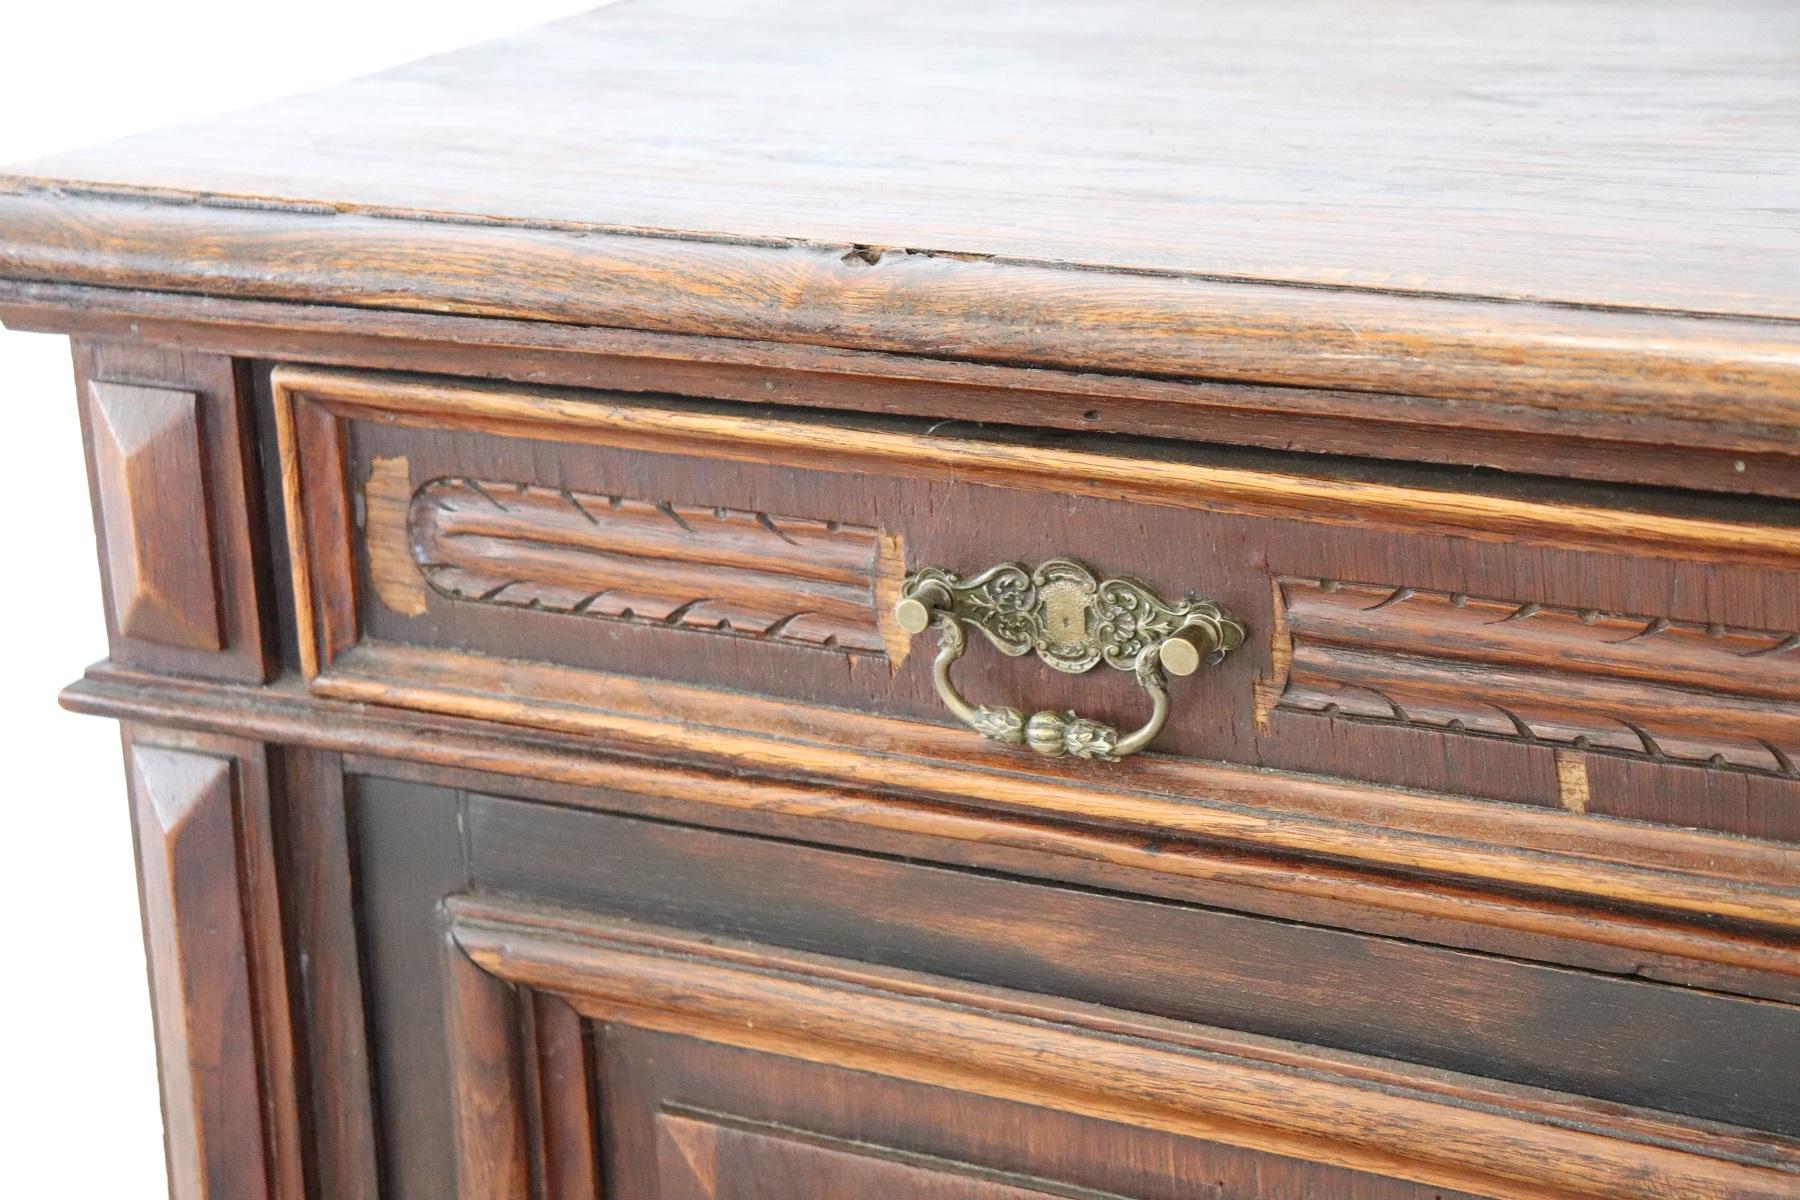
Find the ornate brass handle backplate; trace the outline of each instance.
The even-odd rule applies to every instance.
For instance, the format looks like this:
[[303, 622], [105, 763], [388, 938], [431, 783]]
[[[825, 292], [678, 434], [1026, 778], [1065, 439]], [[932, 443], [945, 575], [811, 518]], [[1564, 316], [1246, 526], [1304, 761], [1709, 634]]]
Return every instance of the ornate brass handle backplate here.
[[[1216, 603], [1191, 597], [1171, 605], [1130, 578], [1101, 578], [1080, 562], [1054, 558], [1033, 569], [1013, 562], [994, 566], [967, 580], [940, 568], [926, 567], [907, 578], [894, 613], [903, 630], [915, 636], [934, 624], [940, 632], [940, 648], [934, 663], [934, 682], [942, 700], [952, 713], [987, 738], [1009, 745], [1024, 745], [1041, 754], [1113, 761], [1144, 748], [1162, 729], [1170, 712], [1165, 672], [1184, 676], [1215, 662], [1243, 643], [1245, 627]], [[1001, 652], [1014, 657], [1033, 651], [1047, 664], [1066, 673], [1083, 673], [1102, 661], [1120, 670], [1131, 670], [1153, 703], [1149, 721], [1129, 734], [1069, 712], [1040, 711], [1029, 715], [1012, 707], [970, 704], [950, 681], [950, 669], [966, 650], [965, 623], [975, 625]]]

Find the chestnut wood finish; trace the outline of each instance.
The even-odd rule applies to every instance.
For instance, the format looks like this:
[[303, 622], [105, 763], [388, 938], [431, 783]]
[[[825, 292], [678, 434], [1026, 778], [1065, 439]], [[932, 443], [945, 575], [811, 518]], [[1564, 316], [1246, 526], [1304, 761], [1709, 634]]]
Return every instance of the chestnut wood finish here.
[[[1464, 589], [1511, 586], [1529, 569], [1539, 611], [1558, 602], [1635, 635], [1657, 622], [1800, 627], [1800, 594], [1785, 558], [1790, 529], [1739, 505], [1602, 508], [1583, 490], [1501, 487], [1485, 494], [1348, 473], [1299, 477], [1116, 442], [1084, 450], [886, 424], [849, 426], [565, 393], [283, 368], [271, 372], [292, 561], [306, 586], [297, 598], [303, 664], [317, 693], [589, 731], [612, 721], [596, 669], [687, 678], [727, 689], [747, 673], [787, 699], [943, 720], [926, 655], [915, 656], [889, 614], [904, 571], [935, 562], [968, 568], [1016, 557], [1073, 553], [1158, 583], [1172, 596], [1199, 587], [1269, 633], [1225, 664], [1178, 688], [1178, 711], [1157, 745], [1177, 753], [1566, 807], [1552, 746], [1744, 767], [1772, 777], [1766, 808], [1683, 811], [1677, 823], [1800, 840], [1800, 778], [1792, 773], [1790, 717], [1800, 678], [1787, 634], [1745, 632], [1711, 661], [1712, 692], [1695, 692], [1696, 670], [1657, 651], [1672, 638], [1613, 651], [1636, 664], [1605, 691], [1612, 707], [1586, 703], [1580, 728], [1499, 726], [1512, 745], [1466, 737], [1494, 733], [1501, 709], [1486, 704], [1423, 721], [1400, 721], [1374, 691], [1458, 687], [1457, 660], [1473, 662], [1501, 706], [1542, 702], [1509, 662], [1562, 649], [1562, 642], [1494, 652], [1485, 610], [1447, 605], [1461, 615], [1386, 658], [1353, 658], [1329, 668], [1367, 686], [1344, 704], [1314, 687], [1314, 641], [1305, 641], [1298, 684], [1281, 700], [1296, 652], [1288, 603], [1263, 572], [1436, 581]], [[685, 526], [651, 505], [571, 500], [610, 480], [693, 495], [699, 477], [718, 510], [801, 511], [839, 547], [854, 546], [859, 521], [874, 558], [830, 590], [784, 584], [803, 548], [760, 528], [725, 552], [714, 529], [753, 522], [698, 510]], [[666, 633], [653, 622], [601, 629], [569, 618], [586, 604], [667, 619], [749, 614], [748, 631], [821, 628], [862, 606], [862, 646], [884, 645], [887, 656], [837, 665], [766, 638], [669, 663]], [[995, 694], [1127, 718], [1139, 704], [1130, 680], [1050, 679], [1033, 662], [988, 661]], [[438, 548], [440, 500], [453, 485], [457, 508], [480, 519], [464, 549]], [[1441, 756], [1392, 761], [1419, 730], [1449, 742]], [[1692, 588], [1729, 570], [1737, 586], [1728, 597], [1696, 607]], [[402, 560], [396, 491], [413, 489], [411, 563]], [[1294, 713], [1333, 705], [1362, 721], [1322, 730]], [[1030, 526], [1053, 495], [1063, 519], [1047, 532]], [[669, 591], [645, 596], [641, 568], [650, 563]], [[362, 530], [341, 517], [362, 481]], [[1420, 644], [1449, 658], [1427, 678]], [[1135, 531], [1136, 549], [1119, 556], [1117, 530]], [[447, 425], [488, 436], [446, 441]], [[856, 639], [831, 636], [825, 644], [855, 650]], [[429, 585], [449, 577], [463, 596]], [[937, 513], [964, 514], [948, 531]]]
[[[587, 1016], [1003, 1099], [1049, 1105], [1057, 1110], [1416, 1180], [1435, 1187], [1476, 1185], [1487, 1196], [1520, 1196], [1548, 1186], [1568, 1195], [1634, 1196], [1649, 1177], [1683, 1195], [1725, 1186], [1743, 1195], [1794, 1195], [1800, 1179], [1750, 1162], [1719, 1172], [1701, 1137], [1685, 1145], [1677, 1129], [1641, 1130], [1644, 1140], [1623, 1158], [1592, 1113], [1571, 1129], [1521, 1095], [1519, 1110], [1459, 1118], [1455, 1082], [1445, 1077], [1436, 1093], [1393, 1094], [1358, 1076], [1359, 1063], [1285, 1062], [1280, 1047], [1213, 1041], [1205, 1030], [1173, 1028], [1088, 1006], [1043, 1007], [1019, 996], [942, 987], [928, 980], [759, 950], [749, 962], [739, 947], [680, 941], [651, 928], [559, 924], [553, 913], [534, 918], [545, 926], [534, 937], [519, 910], [457, 906], [456, 939], [476, 964], [510, 981], [563, 995]], [[486, 1164], [513, 1158], [505, 1123], [488, 1121], [459, 1142], [462, 1154]], [[503, 1037], [505, 1028], [452, 1023], [446, 1032], [455, 1045]], [[464, 1104], [501, 1105], [511, 1080], [493, 1080]]]
[[304, 1195], [288, 988], [274, 880], [267, 772], [260, 746], [228, 739], [127, 727], [125, 746], [139, 860], [148, 964], [161, 1067], [171, 1194], [177, 1197], [246, 1197], [298, 1200]]
[[[174, 1200], [1137, 1200], [1800, 1199], [1800, 246], [1788, 211], [1800, 178], [1800, 21], [1780, 3], [1259, 6], [1235, 0], [875, 5], [642, 0], [260, 109], [17, 167], [0, 177], [0, 321], [72, 335], [111, 645], [62, 702], [124, 723]], [[1169, 683], [1170, 717], [1146, 752], [1118, 762], [1048, 760], [978, 737], [945, 710], [933, 678], [940, 630], [909, 636], [894, 613], [911, 573], [1058, 559], [1225, 607], [1249, 633], [1223, 660]], [[956, 670], [967, 696], [1136, 725], [1145, 701], [1130, 671], [1066, 674], [977, 640]]]
[[1712, 426], [1585, 405], [1586, 394], [1570, 395], [1558, 409], [1499, 407], [1479, 401], [1333, 389], [1161, 379], [968, 362], [770, 342], [312, 304], [307, 306], [0, 278], [0, 318], [15, 327], [129, 343], [180, 344], [244, 358], [404, 370], [431, 370], [517, 381], [935, 417], [1088, 432], [1136, 434], [1191, 441], [1200, 428], [1208, 441], [1286, 450], [1492, 467], [1513, 471], [1800, 499], [1791, 435], [1774, 437], [1766, 451], [1750, 448], [1739, 431], [1719, 438]]
[[[197, 401], [193, 393], [90, 381], [89, 400], [94, 441], [95, 479], [99, 495], [115, 624], [123, 637], [202, 651], [222, 648], [204, 497]], [[158, 535], [154, 520], [166, 521], [168, 531], [185, 531], [186, 536]]]
[[82, 421], [89, 448], [90, 476], [113, 659], [152, 669], [260, 683], [270, 672], [262, 603], [262, 541], [254, 527], [260, 515], [251, 484], [250, 439], [241, 416], [244, 403], [237, 366], [228, 359], [173, 349], [90, 344], [76, 348], [76, 382], [83, 390]]
[[413, 492], [407, 513], [412, 567], [432, 590], [455, 599], [786, 640], [864, 652], [882, 652], [875, 584], [878, 532], [840, 523], [531, 487], [468, 479], [438, 479]]
[[1278, 635], [1292, 639], [1273, 651], [1287, 673], [1270, 684], [1282, 707], [1621, 752], [1660, 760], [1673, 758], [1800, 778], [1800, 633], [1743, 630], [1648, 618], [1339, 582], [1283, 580]]

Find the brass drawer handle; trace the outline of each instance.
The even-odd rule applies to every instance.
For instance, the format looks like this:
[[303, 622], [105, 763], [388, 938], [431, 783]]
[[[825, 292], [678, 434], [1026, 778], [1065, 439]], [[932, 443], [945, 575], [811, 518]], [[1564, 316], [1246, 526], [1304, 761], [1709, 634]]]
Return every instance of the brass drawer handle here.
[[[1016, 562], [994, 566], [967, 580], [940, 568], [926, 567], [907, 578], [894, 612], [900, 627], [913, 636], [936, 624], [941, 643], [934, 665], [934, 681], [940, 697], [952, 713], [987, 738], [1009, 745], [1026, 745], [1040, 754], [1116, 761], [1143, 748], [1161, 732], [1170, 711], [1164, 672], [1188, 676], [1202, 665], [1215, 663], [1244, 642], [1245, 626], [1215, 602], [1192, 598], [1170, 605], [1133, 579], [1097, 577], [1087, 566], [1069, 559], [1052, 559], [1032, 570]], [[966, 649], [965, 621], [981, 630], [998, 649], [1012, 657], [1033, 651], [1055, 670], [1081, 674], [1102, 661], [1119, 670], [1133, 670], [1154, 708], [1146, 724], [1128, 734], [1069, 712], [1039, 711], [1028, 716], [1016, 708], [970, 704], [950, 681], [950, 669]]]

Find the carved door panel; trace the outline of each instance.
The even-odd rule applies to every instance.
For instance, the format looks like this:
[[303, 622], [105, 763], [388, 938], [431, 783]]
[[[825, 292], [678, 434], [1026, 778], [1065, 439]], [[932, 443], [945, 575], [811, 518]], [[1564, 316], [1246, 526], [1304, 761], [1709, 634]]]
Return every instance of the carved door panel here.
[[[1640, 1030], [1676, 1020], [1695, 1039], [1762, 1019], [1755, 1062], [1718, 1050], [1682, 1102], [1786, 1123], [1779, 1064], [1793, 1036], [1773, 1007], [1639, 982], [1620, 983], [1436, 950], [1414, 973], [1399, 946], [1333, 934], [1243, 918], [1214, 927], [1215, 913], [457, 789], [403, 764], [355, 760], [343, 785], [323, 756], [290, 756], [286, 841], [329, 868], [291, 895], [300, 958], [306, 963], [302, 1070], [315, 1084], [310, 1128], [329, 1194], [401, 1200], [815, 1200], [1029, 1200], [1033, 1197], [1252, 1200], [1577, 1196], [1635, 1198], [1649, 1170], [1675, 1195], [1792, 1195], [1776, 1137], [1728, 1159], [1713, 1145], [1720, 1125], [1597, 1098], [1640, 1086], [1667, 1089], [1671, 1063], [1643, 1058]], [[1539, 1060], [1583, 1037], [1590, 1050], [1584, 1094], [1425, 1066], [1426, 1042], [1394, 1054], [1346, 1053], [1364, 968], [1395, 994], [1375, 1025], [1415, 1039], [1446, 1027], [1441, 995], [1408, 996], [1448, 973], [1484, 999], [1487, 1070], [1546, 1075]], [[1569, 1008], [1637, 1015], [1614, 1030], [1569, 1019]], [[1230, 957], [1238, 947], [1281, 979], [1256, 979]], [[1289, 1036], [1269, 1036], [1268, 1014], [1300, 1014]], [[1300, 1001], [1282, 994], [1302, 978], [1312, 990]], [[1256, 1012], [1229, 1009], [1254, 987]]]
[[868, 1071], [853, 1071], [610, 1024], [601, 1033], [600, 1075], [609, 1153], [608, 1200], [1094, 1200], [1122, 1195], [1147, 1200], [1225, 1197], [1354, 1196], [1362, 1200], [1462, 1195], [1352, 1170], [1221, 1145], [1059, 1111], [1057, 1099], [1046, 1091], [1042, 1105], [1005, 1102], [951, 1089], [919, 1086]]

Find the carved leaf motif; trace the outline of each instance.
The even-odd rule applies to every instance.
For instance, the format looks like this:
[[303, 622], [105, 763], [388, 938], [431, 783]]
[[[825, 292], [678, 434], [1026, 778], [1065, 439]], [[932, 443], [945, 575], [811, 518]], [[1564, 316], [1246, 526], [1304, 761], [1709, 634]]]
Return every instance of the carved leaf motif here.
[[1800, 777], [1800, 658], [1796, 635], [1623, 614], [1387, 586], [1290, 579], [1280, 583], [1292, 654], [1279, 708], [1360, 720], [1522, 740]]
[[833, 522], [490, 481], [439, 479], [422, 486], [412, 499], [408, 518], [413, 558], [433, 592], [448, 599], [823, 646], [851, 653], [885, 653], [872, 597], [879, 538], [877, 530]]

